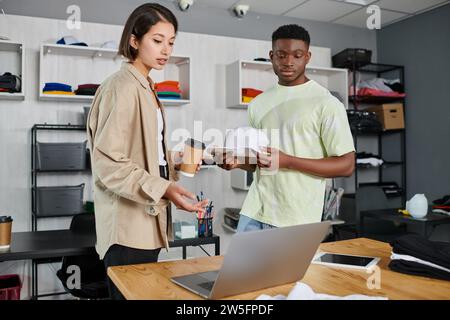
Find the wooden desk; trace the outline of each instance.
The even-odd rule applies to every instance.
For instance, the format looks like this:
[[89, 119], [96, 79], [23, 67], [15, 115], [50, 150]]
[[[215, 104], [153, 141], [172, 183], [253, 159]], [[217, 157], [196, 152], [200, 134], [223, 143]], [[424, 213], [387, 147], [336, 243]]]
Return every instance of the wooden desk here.
[[[320, 249], [329, 252], [376, 256], [381, 258], [379, 265], [381, 272], [381, 289], [370, 290], [367, 286], [367, 281], [372, 275], [364, 272], [347, 269], [339, 269], [316, 265], [311, 265], [302, 281], [312, 287], [315, 292], [343, 296], [353, 294], [363, 294], [373, 296], [384, 296], [390, 299], [450, 299], [450, 282], [421, 277], [411, 276], [391, 271], [388, 267], [390, 260], [391, 247], [386, 243], [363, 238], [350, 240], [326, 243], [321, 244]], [[170, 277], [219, 269], [223, 260], [221, 256], [136, 265], [113, 267], [108, 269], [108, 275], [127, 299], [202, 299], [201, 297], [186, 290], [171, 282]], [[254, 299], [263, 293], [273, 296], [279, 294], [287, 295], [293, 287], [294, 283], [229, 297], [229, 299]]]

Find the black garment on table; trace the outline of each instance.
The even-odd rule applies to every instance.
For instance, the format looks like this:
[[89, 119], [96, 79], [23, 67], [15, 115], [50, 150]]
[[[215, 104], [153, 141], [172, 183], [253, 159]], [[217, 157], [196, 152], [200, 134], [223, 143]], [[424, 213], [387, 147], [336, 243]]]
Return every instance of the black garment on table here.
[[392, 241], [391, 244], [394, 253], [399, 254], [412, 256], [418, 259], [432, 263], [443, 267], [450, 270], [450, 243], [446, 242], [431, 241], [421, 236], [415, 235], [405, 235]]
[[443, 270], [422, 264], [417, 262], [404, 260], [392, 260], [388, 266], [392, 270], [397, 272], [402, 273], [413, 275], [433, 278], [450, 281], [450, 273]]

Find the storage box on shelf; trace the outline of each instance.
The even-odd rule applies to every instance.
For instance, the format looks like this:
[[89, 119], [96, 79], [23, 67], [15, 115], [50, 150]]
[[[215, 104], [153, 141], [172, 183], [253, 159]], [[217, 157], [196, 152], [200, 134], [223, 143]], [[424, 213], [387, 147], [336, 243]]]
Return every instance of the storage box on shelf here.
[[[226, 104], [228, 108], [247, 109], [249, 103], [243, 102], [242, 88], [252, 88], [264, 91], [274, 86], [277, 82], [277, 76], [274, 74], [271, 62], [244, 60], [240, 60], [228, 65], [226, 69], [227, 85]], [[307, 77], [314, 80], [331, 91], [339, 96], [346, 109], [348, 106], [348, 75], [346, 69], [322, 67], [306, 66], [306, 73]]]
[[9, 72], [14, 75], [21, 77], [21, 84], [19, 92], [0, 92], [0, 99], [11, 100], [25, 100], [25, 48], [23, 44], [19, 42], [12, 41], [6, 40], [0, 40], [0, 74], [4, 74], [5, 72]]
[[403, 104], [399, 103], [395, 104], [383, 104], [372, 107], [367, 110], [375, 112], [383, 127], [383, 130], [387, 130], [404, 129], [405, 127], [403, 109]]
[[72, 170], [77, 171], [86, 169], [86, 147], [87, 141], [80, 143], [47, 143], [37, 142], [36, 149], [37, 160], [36, 163], [36, 169], [40, 171], [70, 171]]
[[42, 187], [36, 187], [36, 197], [37, 202], [35, 215], [38, 217], [51, 217], [72, 216], [83, 212], [83, 200], [84, 184], [76, 186], [64, 186]]

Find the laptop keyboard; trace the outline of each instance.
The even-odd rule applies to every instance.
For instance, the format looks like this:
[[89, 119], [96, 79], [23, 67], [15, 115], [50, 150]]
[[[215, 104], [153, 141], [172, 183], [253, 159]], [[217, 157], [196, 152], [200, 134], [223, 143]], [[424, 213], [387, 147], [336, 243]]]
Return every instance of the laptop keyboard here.
[[214, 281], [210, 281], [208, 282], [204, 282], [199, 284], [198, 286], [209, 291], [211, 291], [213, 287], [214, 283]]

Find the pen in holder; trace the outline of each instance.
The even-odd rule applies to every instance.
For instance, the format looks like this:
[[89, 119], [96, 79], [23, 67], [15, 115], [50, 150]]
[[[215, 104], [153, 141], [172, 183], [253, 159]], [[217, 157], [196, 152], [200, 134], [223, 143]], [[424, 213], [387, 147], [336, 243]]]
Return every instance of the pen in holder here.
[[[206, 237], [211, 237], [213, 234], [213, 218], [214, 214], [213, 214], [212, 210], [214, 206], [212, 201], [210, 201], [206, 207], [204, 212], [200, 213], [199, 211], [197, 214], [198, 236], [199, 238]], [[198, 201], [203, 201], [204, 197], [203, 192], [201, 192], [201, 196], [197, 196]]]
[[211, 237], [213, 233], [213, 218], [211, 217], [205, 217], [201, 218], [197, 218], [198, 226], [198, 237], [200, 238], [207, 237]]

